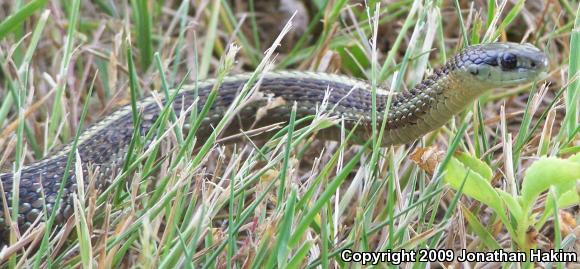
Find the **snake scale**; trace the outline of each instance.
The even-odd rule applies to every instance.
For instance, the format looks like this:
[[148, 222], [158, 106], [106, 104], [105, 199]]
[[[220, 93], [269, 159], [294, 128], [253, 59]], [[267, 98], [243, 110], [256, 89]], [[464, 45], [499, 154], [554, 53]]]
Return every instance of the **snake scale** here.
[[[413, 89], [394, 95], [387, 115], [387, 126], [381, 141], [385, 145], [408, 143], [441, 126], [485, 92], [495, 88], [506, 87], [534, 81], [547, 68], [547, 56], [531, 44], [501, 43], [489, 43], [484, 45], [469, 46], [453, 57], [442, 67], [436, 70]], [[371, 139], [371, 86], [365, 82], [340, 75], [294, 71], [283, 71], [264, 74], [258, 89], [265, 96], [283, 98], [284, 104], [270, 109], [258, 126], [279, 122], [287, 122], [294, 102], [297, 107], [297, 118], [315, 114], [319, 105], [326, 100], [332, 109], [329, 114], [343, 119], [346, 128], [351, 128], [358, 124], [354, 134], [364, 139]], [[24, 167], [19, 172], [18, 203], [18, 216], [10, 216], [13, 194], [14, 173], [5, 173], [0, 175], [5, 197], [0, 199], [0, 240], [4, 243], [11, 231], [21, 234], [39, 218], [44, 218], [52, 212], [64, 173], [70, 146], [66, 146], [61, 150], [37, 162]], [[98, 166], [97, 187], [102, 190], [111, 180], [116, 168], [121, 167], [132, 136], [134, 127], [131, 106], [127, 105], [85, 130], [78, 140], [78, 149], [84, 174]], [[211, 134], [213, 126], [221, 119], [241, 88], [249, 79], [249, 75], [235, 75], [225, 78], [221, 85], [216, 99], [196, 135], [201, 139]], [[268, 102], [262, 99], [247, 104], [237, 112], [239, 120], [234, 120], [228, 127], [229, 132], [238, 132], [251, 126], [256, 117], [256, 112]], [[56, 224], [61, 224], [73, 213], [72, 196], [77, 190], [75, 175], [71, 168], [56, 220]], [[153, 98], [149, 97], [139, 101], [137, 105], [141, 115], [139, 127], [142, 134], [150, 128], [161, 110], [160, 106]], [[194, 103], [194, 97], [192, 87], [184, 89], [177, 94], [171, 105], [178, 117]], [[215, 81], [209, 80], [198, 84], [198, 108], [202, 108]], [[376, 102], [378, 121], [381, 122], [388, 96], [385, 89], [377, 91]], [[321, 136], [324, 139], [339, 139], [339, 127], [323, 129]]]

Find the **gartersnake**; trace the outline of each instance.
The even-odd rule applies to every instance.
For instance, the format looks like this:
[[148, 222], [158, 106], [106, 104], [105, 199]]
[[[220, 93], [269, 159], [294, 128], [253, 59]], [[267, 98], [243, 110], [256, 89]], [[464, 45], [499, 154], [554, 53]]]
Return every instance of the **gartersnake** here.
[[[533, 81], [547, 67], [547, 58], [540, 50], [529, 44], [492, 43], [468, 47], [452, 58], [441, 68], [436, 70], [413, 89], [393, 96], [388, 112], [386, 129], [381, 140], [384, 145], [407, 143], [444, 124], [484, 92], [494, 88], [512, 86]], [[298, 118], [315, 114], [319, 105], [324, 101], [332, 108], [329, 114], [344, 119], [345, 128], [351, 128], [358, 124], [355, 133], [360, 138], [367, 139], [371, 138], [371, 86], [364, 82], [344, 76], [318, 73], [282, 71], [264, 74], [259, 84], [259, 90], [265, 98], [257, 99], [238, 110], [239, 120], [233, 120], [228, 129], [233, 132], [250, 127], [254, 122], [258, 109], [266, 104], [268, 97], [284, 99], [284, 104], [269, 109], [258, 126], [278, 122], [287, 122], [294, 102]], [[78, 150], [85, 176], [88, 169], [99, 169], [97, 187], [104, 188], [110, 181], [115, 168], [121, 167], [133, 133], [133, 119], [131, 105], [126, 105], [86, 130], [78, 139]], [[22, 168], [20, 172], [19, 199], [18, 231], [23, 231], [46, 212], [50, 213], [53, 209], [70, 150], [68, 145], [62, 150], [40, 161]], [[200, 140], [209, 135], [240, 89], [248, 81], [249, 75], [235, 75], [224, 79], [210, 111], [196, 134]], [[0, 175], [6, 200], [0, 198], [0, 234], [4, 239], [16, 225], [9, 225], [13, 193], [13, 172]], [[142, 135], [150, 128], [161, 111], [161, 105], [151, 97], [138, 101], [138, 109], [141, 114], [140, 129]], [[73, 213], [72, 196], [77, 190], [74, 173], [71, 169], [56, 222], [63, 223]], [[172, 105], [177, 117], [194, 104], [194, 91], [191, 87], [183, 90], [175, 96]], [[198, 101], [197, 107], [202, 108], [215, 81], [210, 80], [197, 84]], [[382, 121], [388, 97], [385, 90], [379, 90], [376, 96], [377, 122]], [[322, 131], [322, 137], [326, 139], [339, 139], [337, 128], [329, 128]]]

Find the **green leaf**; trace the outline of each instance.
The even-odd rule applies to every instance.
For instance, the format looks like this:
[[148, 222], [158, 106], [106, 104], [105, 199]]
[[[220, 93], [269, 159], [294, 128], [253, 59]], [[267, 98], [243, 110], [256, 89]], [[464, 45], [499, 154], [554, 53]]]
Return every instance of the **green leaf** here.
[[359, 77], [364, 76], [364, 71], [370, 66], [370, 61], [365, 53], [364, 49], [357, 44], [352, 44], [354, 45], [341, 47], [337, 48], [337, 51], [339, 54], [343, 64], [342, 66], [354, 74], [354, 75]]
[[[580, 198], [576, 189], [573, 189], [566, 192], [563, 194], [559, 195], [557, 202], [558, 202], [558, 207], [563, 208], [579, 204], [580, 202]], [[554, 205], [555, 207], [553, 200], [547, 200], [546, 203], [544, 211], [545, 213], [549, 213], [553, 211]]]
[[464, 194], [485, 204], [496, 210], [496, 212], [502, 212], [502, 207], [500, 197], [489, 182], [491, 177], [491, 169], [484, 163], [472, 156], [465, 154], [460, 154], [459, 156], [451, 158], [450, 162], [445, 170], [444, 181], [457, 191], [461, 186], [463, 180], [467, 180], [463, 189], [463, 194]]
[[559, 196], [558, 203], [559, 207], [563, 208], [574, 205], [580, 204], [580, 198], [578, 194], [578, 192], [575, 188], [571, 190], [570, 190]]
[[462, 163], [480, 175], [489, 182], [492, 180], [493, 174], [491, 168], [484, 162], [477, 158], [466, 153], [461, 153], [454, 156], [456, 158]]
[[576, 154], [572, 156], [569, 158], [567, 159], [569, 160], [580, 164], [580, 153]]
[[499, 194], [502, 199], [502, 200], [506, 205], [511, 214], [513, 215], [516, 220], [520, 220], [524, 218], [523, 211], [521, 206], [517, 200], [517, 199], [512, 196], [512, 194], [506, 192], [500, 189], [495, 188], [498, 194]]
[[522, 204], [524, 208], [528, 207], [534, 202], [538, 195], [547, 190], [550, 186], [554, 186], [557, 194], [560, 195], [567, 191], [574, 189], [575, 191], [576, 180], [580, 179], [580, 162], [574, 161], [579, 157], [574, 157], [570, 159], [561, 159], [553, 157], [549, 157], [547, 158], [542, 158], [534, 163], [527, 169], [522, 186]]

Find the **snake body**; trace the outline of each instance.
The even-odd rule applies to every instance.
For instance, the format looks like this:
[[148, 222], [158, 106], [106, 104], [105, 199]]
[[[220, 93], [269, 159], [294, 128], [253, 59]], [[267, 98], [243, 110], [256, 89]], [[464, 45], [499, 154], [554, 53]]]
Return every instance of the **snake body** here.
[[[536, 48], [527, 44], [501, 43], [492, 43], [468, 47], [452, 58], [441, 68], [436, 70], [413, 89], [393, 96], [387, 115], [387, 125], [381, 141], [385, 145], [408, 143], [428, 132], [441, 126], [480, 95], [490, 89], [531, 82], [546, 68], [546, 56]], [[231, 122], [226, 131], [235, 133], [247, 128], [288, 121], [292, 105], [296, 103], [297, 118], [316, 114], [319, 105], [327, 101], [330, 115], [342, 118], [346, 129], [355, 127], [355, 135], [364, 140], [371, 138], [371, 86], [365, 82], [341, 75], [292, 71], [264, 73], [258, 85], [263, 98], [257, 98], [237, 111], [239, 117]], [[18, 216], [10, 216], [13, 196], [14, 173], [1, 173], [0, 177], [6, 200], [0, 198], [0, 240], [4, 240], [11, 231], [24, 231], [38, 219], [49, 215], [53, 210], [71, 147], [67, 146], [44, 159], [23, 168], [19, 172], [18, 203]], [[97, 168], [97, 188], [105, 188], [118, 167], [122, 167], [134, 130], [132, 108], [128, 105], [119, 109], [83, 132], [78, 141], [78, 150], [84, 175]], [[222, 117], [242, 87], [249, 80], [249, 75], [234, 75], [224, 79], [221, 83], [217, 97], [196, 135], [200, 139], [207, 137]], [[216, 80], [210, 80], [198, 83], [196, 92], [191, 87], [181, 90], [175, 97], [171, 105], [179, 118], [197, 99], [197, 108], [202, 109]], [[137, 104], [142, 117], [139, 126], [141, 134], [147, 133], [160, 114], [161, 106], [154, 98], [148, 96]], [[73, 213], [72, 196], [77, 190], [75, 175], [71, 168], [55, 223], [61, 224]], [[387, 90], [379, 89], [376, 96], [377, 122], [382, 122], [388, 99]], [[283, 104], [270, 108], [264, 117], [255, 126], [256, 112], [273, 98], [284, 99]], [[325, 139], [339, 139], [337, 128], [329, 128], [322, 131], [321, 137]]]

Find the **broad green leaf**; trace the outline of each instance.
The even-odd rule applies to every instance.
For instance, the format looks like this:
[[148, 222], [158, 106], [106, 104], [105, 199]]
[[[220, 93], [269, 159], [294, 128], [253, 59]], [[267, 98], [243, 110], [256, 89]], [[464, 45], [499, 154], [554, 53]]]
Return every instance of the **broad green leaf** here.
[[454, 156], [455, 157], [462, 163], [469, 168], [477, 173], [489, 182], [490, 182], [493, 176], [493, 174], [491, 168], [484, 162], [479, 159], [472, 156], [467, 153], [463, 152]]
[[569, 158], [568, 159], [568, 160], [578, 163], [580, 163], [580, 153], [579, 153], [577, 154], [576, 154], [572, 156]]
[[[486, 165], [475, 158], [465, 154], [460, 156], [460, 159], [455, 157], [451, 158], [445, 171], [444, 179], [450, 186], [456, 190], [460, 188], [464, 180], [466, 180], [462, 193], [485, 204], [496, 210], [496, 212], [501, 212], [502, 209], [500, 197], [494, 189], [489, 183], [490, 173], [484, 168]], [[478, 172], [482, 171], [483, 175]]]
[[[576, 188], [561, 195], [559, 195], [557, 203], [558, 203], [558, 208], [563, 208], [579, 204], [580, 200]], [[544, 214], [539, 222], [536, 223], [536, 228], [542, 227], [550, 216], [552, 216], [550, 212], [554, 212], [554, 200], [549, 198], [546, 202], [544, 210], [543, 209]]]
[[580, 198], [578, 194], [578, 192], [575, 187], [574, 189], [570, 190], [559, 196], [558, 201], [558, 205], [560, 208], [564, 208], [570, 206], [580, 204]]
[[560, 195], [567, 191], [574, 189], [575, 191], [576, 180], [580, 179], [580, 163], [567, 159], [561, 159], [553, 157], [546, 158], [542, 158], [531, 165], [526, 171], [522, 185], [522, 204], [524, 208], [528, 207], [534, 202], [538, 195], [547, 190], [550, 186], [554, 186], [557, 194]]
[[342, 61], [342, 66], [352, 72], [355, 76], [360, 77], [364, 76], [364, 71], [368, 68], [370, 64], [370, 60], [368, 59], [366, 54], [364, 50], [358, 44], [354, 44], [351, 46], [338, 48], [337, 51], [339, 54]]
[[496, 189], [496, 190], [509, 210], [516, 220], [520, 220], [525, 217], [523, 214], [522, 208], [517, 199], [510, 194], [500, 189]]

